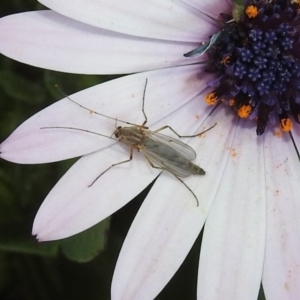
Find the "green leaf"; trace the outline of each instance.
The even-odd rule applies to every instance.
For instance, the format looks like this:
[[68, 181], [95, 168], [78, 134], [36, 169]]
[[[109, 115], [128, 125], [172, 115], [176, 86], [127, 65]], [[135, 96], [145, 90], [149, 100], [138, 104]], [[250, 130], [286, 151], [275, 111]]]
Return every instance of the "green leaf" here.
[[69, 95], [81, 90], [88, 88], [115, 78], [122, 77], [119, 75], [88, 75], [68, 74], [67, 76], [63, 73], [46, 70], [44, 74], [44, 84], [48, 92], [52, 95], [53, 99], [60, 99], [66, 96], [63, 94]]
[[244, 4], [244, 0], [232, 0], [232, 3], [235, 5], [244, 6], [245, 2]]
[[64, 254], [70, 259], [79, 262], [86, 262], [92, 259], [98, 254], [105, 249], [106, 244], [107, 240], [107, 232], [109, 228], [110, 224], [110, 218], [108, 218], [103, 221], [99, 223], [91, 228], [83, 232], [76, 235], [60, 241], [60, 246]]
[[233, 5], [232, 14], [235, 21], [239, 21], [240, 17], [243, 15], [244, 11], [244, 5], [240, 5], [237, 4]]
[[8, 283], [10, 276], [7, 275], [10, 275], [11, 269], [9, 263], [9, 261], [7, 257], [6, 253], [0, 251], [0, 291], [2, 291]]
[[27, 224], [14, 222], [9, 223], [4, 223], [0, 224], [0, 250], [19, 253], [35, 254], [39, 255], [48, 256], [55, 256], [58, 252], [58, 242], [39, 243], [33, 236], [31, 236], [30, 228], [28, 228]]
[[105, 249], [107, 238], [107, 234], [110, 224], [110, 218], [107, 219], [87, 230], [71, 237], [59, 241], [39, 242], [31, 235], [30, 228], [31, 225], [24, 223], [24, 219], [21, 223], [15, 221], [0, 224], [0, 250], [10, 252], [30, 254], [34, 254], [44, 256], [56, 256], [60, 249], [68, 259], [79, 262], [86, 262], [91, 260], [98, 254]]
[[26, 102], [26, 103], [30, 103], [34, 104], [43, 102], [45, 96], [45, 92], [43, 88], [37, 84], [31, 81], [27, 80], [19, 75], [8, 70], [2, 70], [0, 73], [0, 86], [5, 92], [9, 97]]

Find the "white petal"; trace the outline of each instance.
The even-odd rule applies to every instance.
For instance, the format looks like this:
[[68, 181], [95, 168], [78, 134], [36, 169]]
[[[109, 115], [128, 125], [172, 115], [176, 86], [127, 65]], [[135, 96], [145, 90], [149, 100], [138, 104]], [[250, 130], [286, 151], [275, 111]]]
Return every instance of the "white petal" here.
[[[123, 164], [115, 167], [100, 177], [92, 187], [88, 187], [98, 175], [111, 165], [129, 158], [129, 149], [123, 145], [118, 144], [82, 158], [74, 165], [52, 190], [43, 203], [36, 217], [34, 224], [33, 233], [38, 235], [39, 240], [49, 240], [63, 238], [69, 236], [85, 229], [95, 224], [109, 215], [129, 201], [151, 181], [160, 171], [152, 168], [141, 154], [134, 152], [133, 160], [129, 163]], [[190, 130], [195, 131], [196, 127], [202, 126], [205, 116], [210, 111], [204, 112], [204, 108], [208, 107], [198, 95], [193, 100], [186, 103], [171, 115], [164, 120], [168, 123], [171, 120], [175, 120], [180, 125], [180, 129], [187, 133]], [[150, 115], [156, 114], [157, 106], [149, 104]]]
[[[205, 88], [209, 76], [201, 73], [198, 66], [193, 65], [137, 74], [117, 79], [85, 90], [70, 96], [74, 100], [94, 111], [104, 113], [109, 116], [141, 125], [144, 119], [141, 108], [145, 83], [148, 77], [148, 83], [145, 98], [145, 108], [150, 125], [161, 119], [187, 102]], [[80, 131], [61, 129], [41, 129], [42, 127], [63, 126], [85, 129], [111, 136], [115, 128], [115, 120], [109, 120], [81, 108], [67, 99], [63, 99], [38, 113], [29, 119], [16, 129], [8, 139], [2, 143], [0, 149], [2, 158], [11, 161], [19, 163], [40, 163], [57, 161], [86, 154], [106, 147], [114, 142], [110, 139]], [[203, 78], [199, 78], [203, 74]]]
[[[266, 249], [263, 279], [263, 285], [265, 294], [267, 299], [277, 300], [286, 299], [299, 299], [300, 291], [300, 213], [299, 190], [300, 175], [299, 168], [299, 159], [289, 136], [280, 138], [273, 136], [267, 136], [264, 146], [265, 148], [266, 181], [267, 203], [267, 232]], [[299, 135], [295, 134], [294, 137], [299, 144]]]
[[[98, 27], [136, 36], [166, 40], [195, 42], [199, 41], [199, 34], [204, 31], [211, 30], [214, 26], [208, 23], [212, 21], [205, 17], [201, 13], [182, 2], [177, 0], [154, 0], [150, 1], [132, 0], [100, 0], [96, 1], [88, 0], [66, 0], [62, 1], [56, 0], [38, 0], [48, 7], [64, 15], [85, 23]], [[218, 3], [213, 4], [214, 9], [218, 9]]]
[[139, 153], [135, 153], [131, 162], [125, 163], [114, 167], [101, 176], [90, 188], [89, 186], [102, 172], [115, 163], [129, 159], [129, 150], [118, 144], [100, 151], [83, 157], [71, 167], [71, 168], [60, 180], [48, 195], [42, 204], [35, 218], [32, 233], [41, 241], [45, 241], [61, 239], [75, 234], [84, 230], [96, 224], [113, 213], [135, 197], [140, 192], [158, 175], [159, 170], [152, 169]]
[[[65, 72], [88, 74], [122, 74], [194, 63], [200, 58], [185, 58], [183, 54], [197, 47], [198, 43], [170, 42], [166, 41], [134, 37], [87, 25], [68, 18], [51, 11], [39, 11], [13, 15], [0, 19], [0, 52], [9, 57], [25, 63], [43, 68]], [[202, 37], [206, 40], [209, 35], [204, 29], [198, 35], [198, 42]]]
[[132, 225], [124, 243], [117, 264], [112, 284], [112, 299], [135, 300], [154, 299], [174, 274], [184, 259], [198, 235], [204, 222], [206, 215], [206, 209], [197, 207], [194, 197], [190, 197], [189, 192], [176, 178], [169, 174], [162, 174], [151, 190], [147, 198], [140, 209]]
[[[195, 163], [203, 166], [207, 172], [204, 177], [191, 176], [184, 181], [198, 197], [199, 207], [190, 191], [171, 174], [167, 172], [162, 173], [152, 188], [137, 215], [130, 229], [122, 248], [115, 271], [112, 286], [112, 300], [122, 300], [139, 300], [154, 299], [178, 269], [199, 234], [214, 198], [215, 191], [220, 183], [221, 175], [225, 166], [227, 150], [222, 146], [216, 148], [216, 142], [220, 145], [226, 144], [228, 137], [224, 130], [230, 126], [231, 120], [225, 115], [222, 109], [212, 115], [205, 123], [213, 123], [218, 120], [217, 126], [201, 138], [196, 138], [189, 140], [199, 155]], [[197, 114], [196, 102], [192, 102], [185, 106], [193, 109]], [[187, 127], [195, 127], [194, 121], [190, 121]], [[185, 131], [185, 124], [181, 130]], [[203, 128], [203, 122], [200, 127]], [[169, 119], [173, 119], [170, 115]]]
[[236, 133], [231, 144], [227, 144], [230, 153], [220, 186], [216, 191], [216, 197], [205, 226], [199, 266], [198, 289], [198, 299], [204, 300], [219, 299], [257, 299], [261, 278], [265, 245], [265, 218], [266, 214], [263, 147], [253, 128], [248, 128], [240, 122], [236, 129]]

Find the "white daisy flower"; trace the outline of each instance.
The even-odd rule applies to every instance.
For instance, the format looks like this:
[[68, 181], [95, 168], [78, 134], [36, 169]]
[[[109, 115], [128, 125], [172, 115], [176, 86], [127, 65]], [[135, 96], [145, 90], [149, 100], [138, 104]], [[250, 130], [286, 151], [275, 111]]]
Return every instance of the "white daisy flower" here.
[[[216, 127], [204, 137], [191, 139], [187, 142], [199, 154], [195, 162], [207, 171], [205, 177], [191, 176], [184, 181], [198, 197], [199, 207], [188, 189], [168, 172], [161, 174], [142, 205], [128, 233], [118, 260], [112, 284], [112, 299], [154, 299], [178, 269], [206, 222], [200, 256], [197, 299], [256, 299], [262, 281], [266, 299], [297, 299], [300, 288], [300, 205], [296, 198], [300, 174], [297, 168], [299, 163], [298, 146], [300, 129], [292, 123], [291, 116], [299, 122], [299, 18], [297, 1], [238, 1], [234, 6], [234, 21], [228, 21], [233, 6], [227, 1], [170, 1], [73, 1], [45, 0], [41, 2], [54, 10], [15, 15], [0, 19], [1, 53], [23, 62], [48, 69], [89, 74], [145, 72], [121, 78], [77, 93], [70, 98], [93, 110], [137, 124], [144, 122], [141, 107], [145, 79], [148, 78], [145, 107], [151, 129], [169, 125], [184, 134], [194, 134], [216, 123]], [[19, 127], [0, 147], [1, 158], [18, 163], [36, 163], [49, 162], [84, 155], [66, 174], [47, 196], [36, 217], [32, 231], [39, 240], [52, 240], [67, 237], [88, 228], [110, 215], [129, 201], [159, 175], [159, 170], [154, 169], [137, 153], [132, 161], [109, 170], [90, 187], [91, 182], [110, 165], [128, 158], [128, 150], [111, 139], [73, 130], [40, 129], [44, 127], [62, 126], [80, 128], [109, 135], [114, 131], [115, 123], [79, 107], [66, 98], [35, 115]], [[199, 51], [208, 50], [204, 56], [183, 57], [183, 55], [198, 47], [200, 42], [206, 42]], [[206, 15], [218, 17], [221, 12], [222, 29]], [[209, 104], [220, 104], [213, 110], [202, 101], [204, 97]], [[205, 97], [204, 91], [208, 83], [212, 90]], [[285, 134], [271, 127], [278, 124]], [[205, 65], [195, 63], [201, 60], [207, 61]]]

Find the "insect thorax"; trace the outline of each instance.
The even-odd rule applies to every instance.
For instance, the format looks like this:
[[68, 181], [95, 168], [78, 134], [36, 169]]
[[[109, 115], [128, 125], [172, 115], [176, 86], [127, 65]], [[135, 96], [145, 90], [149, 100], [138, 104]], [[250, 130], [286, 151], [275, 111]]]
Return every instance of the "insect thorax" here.
[[145, 138], [147, 138], [144, 134], [143, 128], [142, 127], [140, 128], [136, 126], [127, 127], [123, 127], [119, 126], [116, 130], [115, 132], [115, 136], [120, 139], [118, 140], [130, 146], [132, 146], [138, 149], [142, 145]]

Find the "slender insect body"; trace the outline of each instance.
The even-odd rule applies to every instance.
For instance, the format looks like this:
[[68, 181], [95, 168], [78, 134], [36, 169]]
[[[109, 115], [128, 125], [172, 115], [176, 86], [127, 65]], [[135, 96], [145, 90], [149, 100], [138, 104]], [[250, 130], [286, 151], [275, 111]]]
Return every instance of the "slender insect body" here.
[[[144, 92], [142, 111], [144, 115], [145, 119], [142, 125], [138, 125], [128, 122], [115, 119], [117, 124], [117, 121], [132, 125], [124, 127], [120, 126], [117, 126], [112, 135], [116, 137], [118, 141], [130, 146], [130, 155], [129, 159], [113, 164], [101, 173], [89, 186], [91, 186], [105, 173], [113, 167], [132, 161], [133, 149], [135, 149], [143, 154], [151, 166], [155, 168], [168, 171], [176, 177], [179, 181], [185, 185], [188, 190], [192, 193], [196, 200], [198, 205], [198, 201], [197, 197], [191, 189], [180, 179], [192, 175], [204, 175], [205, 171], [199, 166], [191, 162], [196, 158], [196, 152], [188, 145], [174, 138], [158, 133], [160, 131], [168, 128], [180, 138], [189, 137], [195, 137], [200, 135], [214, 127], [215, 125], [198, 134], [187, 136], [180, 136], [171, 126], [164, 126], [155, 131], [151, 131], [145, 124], [147, 123], [147, 117], [144, 110], [145, 93], [147, 84], [147, 79], [146, 82]], [[78, 128], [58, 126], [53, 127], [44, 127], [40, 129], [48, 129], [52, 128], [63, 129], [69, 129], [86, 132], [92, 134], [113, 138], [96, 132]], [[76, 102], [68, 97], [70, 101], [82, 108], [90, 112], [90, 109]], [[113, 118], [97, 112], [93, 111], [94, 114], [113, 119]]]
[[121, 142], [143, 153], [149, 161], [152, 161], [157, 164], [157, 168], [165, 169], [179, 177], [187, 177], [192, 174], [195, 175], [204, 175], [205, 171], [197, 165], [190, 162], [196, 158], [196, 154], [194, 150], [186, 144], [180, 141], [159, 133], [150, 131], [147, 127], [141, 125], [139, 126], [134, 126], [126, 127], [118, 126], [114, 133], [115, 137]]

